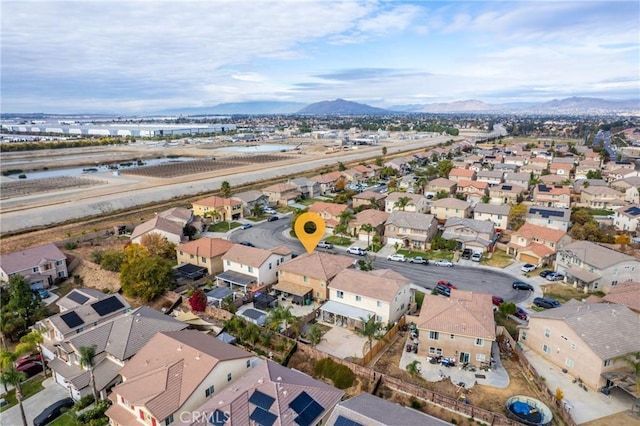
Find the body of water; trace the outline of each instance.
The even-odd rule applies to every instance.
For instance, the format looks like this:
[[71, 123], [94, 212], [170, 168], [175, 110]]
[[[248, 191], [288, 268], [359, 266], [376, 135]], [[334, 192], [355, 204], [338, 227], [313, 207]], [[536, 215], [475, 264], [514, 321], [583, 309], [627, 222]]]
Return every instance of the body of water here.
[[292, 150], [296, 147], [293, 145], [272, 145], [267, 145], [241, 146], [235, 146], [218, 148], [214, 148], [213, 151], [217, 150], [233, 152], [250, 153], [270, 152], [277, 151]]

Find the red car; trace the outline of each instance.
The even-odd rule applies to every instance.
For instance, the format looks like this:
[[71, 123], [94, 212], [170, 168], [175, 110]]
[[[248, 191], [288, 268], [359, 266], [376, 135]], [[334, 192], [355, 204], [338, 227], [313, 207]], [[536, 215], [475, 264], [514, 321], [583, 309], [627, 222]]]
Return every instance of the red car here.
[[504, 299], [502, 297], [496, 296], [492, 296], [492, 301], [493, 305], [498, 306], [499, 306], [504, 303]]
[[39, 362], [31, 361], [26, 363], [21, 364], [20, 366], [16, 368], [17, 371], [22, 372], [26, 374], [28, 378], [32, 377], [42, 372], [43, 372], [43, 365]]
[[16, 368], [18, 368], [22, 365], [31, 362], [37, 362], [41, 363], [42, 362], [42, 358], [40, 354], [36, 354], [34, 355], [26, 355], [18, 359], [15, 363]]
[[450, 289], [456, 289], [458, 288], [454, 285], [449, 282], [451, 281], [445, 280], [441, 280], [437, 282], [437, 285], [441, 285], [446, 287]]

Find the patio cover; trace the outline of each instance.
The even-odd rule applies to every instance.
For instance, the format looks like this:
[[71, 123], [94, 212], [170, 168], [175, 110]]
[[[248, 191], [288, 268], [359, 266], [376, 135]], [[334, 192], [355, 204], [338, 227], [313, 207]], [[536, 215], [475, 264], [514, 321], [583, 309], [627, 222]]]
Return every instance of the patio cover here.
[[274, 286], [273, 289], [281, 292], [298, 296], [302, 297], [308, 293], [312, 291], [312, 289], [308, 287], [299, 284], [287, 282], [283, 281]]
[[321, 310], [337, 315], [355, 320], [359, 320], [363, 318], [367, 319], [375, 315], [375, 313], [371, 311], [351, 306], [334, 301], [327, 301], [321, 308]]
[[226, 271], [221, 273], [216, 276], [217, 279], [222, 281], [229, 282], [234, 285], [238, 285], [244, 287], [246, 292], [247, 287], [251, 284], [256, 282], [256, 278], [253, 276], [234, 271]]
[[217, 301], [221, 301], [225, 298], [231, 295], [233, 295], [233, 291], [227, 287], [218, 287], [216, 288], [211, 290], [207, 292], [206, 291], [206, 296]]
[[637, 383], [638, 377], [631, 373], [619, 372], [609, 372], [605, 373], [602, 373], [602, 376], [613, 383], [613, 384], [632, 396], [637, 399], [640, 398], [640, 392], [638, 392]]
[[566, 273], [586, 283], [590, 283], [598, 279], [602, 277], [583, 269], [570, 266], [566, 269]]

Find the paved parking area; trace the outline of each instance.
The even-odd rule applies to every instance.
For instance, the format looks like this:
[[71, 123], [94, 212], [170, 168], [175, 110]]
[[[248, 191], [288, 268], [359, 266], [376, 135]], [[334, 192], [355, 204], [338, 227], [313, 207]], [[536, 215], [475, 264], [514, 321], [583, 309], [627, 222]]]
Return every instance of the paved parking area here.
[[335, 326], [322, 322], [322, 324], [330, 326], [331, 328], [328, 332], [324, 334], [323, 339], [315, 348], [319, 350], [343, 359], [350, 357], [363, 358], [363, 348], [365, 348], [365, 343], [367, 343], [367, 339], [359, 336], [347, 328]]
[[[55, 402], [70, 395], [67, 390], [56, 382], [50, 377], [43, 382], [44, 389], [31, 397], [23, 401], [23, 405], [28, 424], [31, 425], [35, 417], [45, 408]], [[0, 414], [0, 424], [5, 425], [21, 425], [22, 423], [19, 406], [16, 405], [1, 413]]]

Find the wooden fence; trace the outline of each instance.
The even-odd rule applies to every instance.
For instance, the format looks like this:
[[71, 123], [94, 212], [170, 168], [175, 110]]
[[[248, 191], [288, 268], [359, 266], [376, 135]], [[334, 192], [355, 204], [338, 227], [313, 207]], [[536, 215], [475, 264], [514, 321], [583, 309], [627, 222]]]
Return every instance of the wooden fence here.
[[404, 315], [385, 335], [382, 340], [378, 340], [376, 344], [372, 347], [370, 351], [366, 353], [362, 359], [360, 360], [359, 364], [363, 366], [367, 366], [378, 353], [385, 348], [392, 338], [396, 335], [400, 328], [404, 325], [406, 320]]

